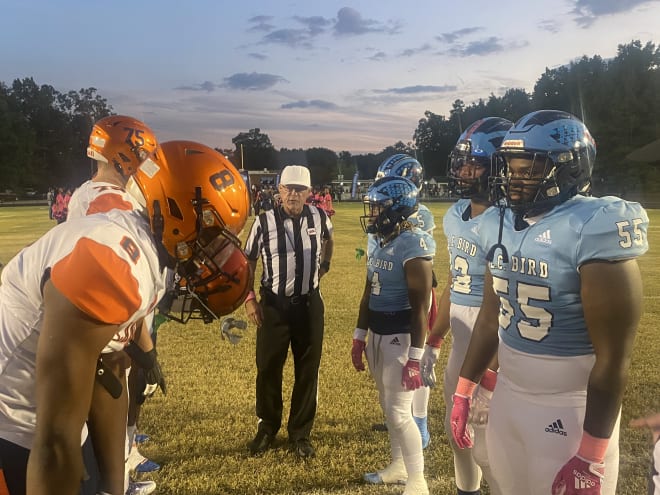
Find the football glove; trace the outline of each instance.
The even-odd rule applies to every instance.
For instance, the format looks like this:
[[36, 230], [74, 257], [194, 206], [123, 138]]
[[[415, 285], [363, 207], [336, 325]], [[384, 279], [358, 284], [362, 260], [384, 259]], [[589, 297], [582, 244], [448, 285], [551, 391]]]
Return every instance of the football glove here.
[[468, 424], [468, 420], [471, 403], [471, 398], [455, 394], [453, 396], [453, 405], [450, 418], [451, 429], [453, 438], [457, 446], [462, 449], [472, 447], [474, 435], [472, 427]]
[[420, 359], [423, 354], [423, 349], [411, 346], [409, 350], [408, 360], [404, 366], [402, 372], [402, 383], [404, 390], [413, 391], [423, 386], [420, 367]]
[[[158, 387], [160, 387], [164, 395], [166, 395], [167, 388], [165, 379], [157, 359], [155, 359], [153, 368], [144, 370], [146, 382], [146, 387], [142, 394], [146, 397], [152, 397]], [[153, 351], [155, 354], [155, 349]]]
[[352, 343], [351, 356], [352, 363], [354, 367], [357, 371], [365, 371], [365, 366], [362, 357], [364, 353], [366, 345], [366, 340], [367, 331], [363, 329], [356, 328], [354, 332]]
[[604, 475], [605, 465], [602, 463], [591, 462], [576, 455], [567, 462], [560, 470], [553, 481], [552, 488], [552, 495], [601, 495], [601, 486]]
[[436, 377], [434, 369], [435, 364], [439, 356], [440, 350], [443, 340], [442, 338], [430, 334], [427, 342], [424, 347], [424, 352], [421, 359], [421, 373], [424, 386], [432, 388], [436, 385]]
[[472, 401], [469, 418], [469, 423], [476, 425], [485, 425], [488, 420], [490, 400], [492, 399], [493, 391], [495, 387], [497, 378], [497, 372], [487, 369], [481, 381], [479, 386], [473, 396]]

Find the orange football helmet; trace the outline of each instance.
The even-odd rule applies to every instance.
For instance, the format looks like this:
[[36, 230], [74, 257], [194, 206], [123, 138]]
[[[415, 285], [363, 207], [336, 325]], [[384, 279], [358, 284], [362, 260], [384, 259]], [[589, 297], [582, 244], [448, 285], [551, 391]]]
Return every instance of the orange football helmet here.
[[206, 322], [230, 312], [243, 302], [250, 286], [252, 274], [246, 257], [236, 236], [245, 224], [248, 214], [247, 189], [237, 170], [219, 153], [201, 144], [188, 141], [171, 141], [162, 144], [140, 167], [136, 174], [129, 179], [126, 189], [146, 207], [155, 237], [161, 242], [170, 259], [169, 263], [181, 278], [182, 293], [191, 300], [185, 305], [190, 312], [199, 311]]
[[145, 123], [128, 116], [114, 115], [100, 119], [95, 123], [90, 134], [87, 155], [95, 160], [111, 164], [125, 177], [131, 176], [156, 148], [158, 144], [154, 133]]

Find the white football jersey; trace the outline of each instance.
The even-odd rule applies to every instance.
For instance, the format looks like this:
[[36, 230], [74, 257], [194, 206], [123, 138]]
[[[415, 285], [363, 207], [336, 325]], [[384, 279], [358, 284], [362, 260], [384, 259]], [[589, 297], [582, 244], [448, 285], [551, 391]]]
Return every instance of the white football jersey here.
[[77, 218], [97, 213], [104, 213], [113, 209], [126, 210], [140, 210], [141, 206], [125, 189], [112, 183], [89, 180], [84, 183], [75, 190], [70, 199], [68, 206], [68, 219]]
[[114, 209], [107, 213], [93, 215], [65, 222], [52, 229], [41, 238], [18, 253], [6, 266], [1, 274], [0, 297], [0, 437], [30, 449], [36, 422], [35, 385], [36, 351], [44, 316], [43, 297], [43, 286], [50, 279], [56, 288], [77, 307], [94, 319], [119, 326], [119, 331], [113, 339], [120, 349], [132, 337], [138, 323], [151, 312], [164, 293], [165, 281], [147, 219], [137, 212]]

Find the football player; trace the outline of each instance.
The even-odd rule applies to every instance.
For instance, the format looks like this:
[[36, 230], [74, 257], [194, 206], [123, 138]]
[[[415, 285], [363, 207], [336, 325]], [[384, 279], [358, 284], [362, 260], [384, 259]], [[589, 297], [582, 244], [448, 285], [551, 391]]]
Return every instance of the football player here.
[[[396, 154], [389, 157], [381, 163], [375, 179], [390, 176], [407, 178], [416, 185], [417, 189], [421, 191], [423, 184], [423, 167], [416, 159], [406, 154]], [[430, 442], [430, 433], [428, 427], [428, 406], [430, 395], [430, 387], [420, 387], [414, 391], [412, 406], [414, 420], [420, 430], [422, 437], [423, 448], [427, 448]], [[426, 206], [418, 202], [418, 209], [407, 219], [415, 226], [432, 236], [435, 228], [434, 216]], [[437, 285], [434, 273], [433, 275], [433, 289], [431, 295], [429, 319], [429, 325], [432, 325], [437, 311], [434, 289]], [[370, 233], [368, 237], [367, 252], [367, 263], [371, 253], [378, 242], [376, 235]], [[387, 430], [385, 425], [375, 425], [373, 429], [382, 430]]]
[[[53, 229], [15, 256], [3, 270], [0, 288], [0, 460], [9, 493], [77, 493], [83, 474], [81, 450], [81, 432], [89, 411], [99, 354], [110, 341], [128, 343], [135, 335], [143, 318], [153, 311], [165, 288], [165, 268], [173, 269], [209, 312], [218, 311], [214, 306], [216, 294], [239, 283], [235, 275], [222, 268], [237, 252], [242, 256], [239, 241], [226, 227], [229, 222], [240, 223], [237, 218], [230, 220], [224, 196], [240, 178], [230, 170], [219, 170], [215, 161], [197, 163], [195, 167], [175, 156], [168, 162], [160, 155], [152, 154], [144, 175], [136, 174], [135, 181], [145, 211], [117, 209], [68, 221]], [[116, 494], [124, 491], [123, 451], [119, 471], [102, 473], [98, 491]]]
[[588, 190], [596, 153], [595, 142], [584, 123], [563, 111], [543, 110], [524, 115], [509, 131], [493, 157], [495, 190], [503, 195], [507, 208], [486, 210], [480, 225], [481, 246], [492, 246], [484, 284], [484, 297], [454, 395], [451, 423], [453, 437], [459, 448], [472, 446], [467, 427], [471, 396], [497, 351], [499, 363], [497, 386], [493, 394], [486, 431], [490, 468], [502, 493], [586, 495], [614, 495], [618, 473], [618, 441], [621, 404], [636, 331], [642, 309], [642, 282], [636, 258], [647, 251], [647, 214], [639, 204], [612, 197], [594, 198], [580, 194]]
[[[428, 338], [421, 364], [424, 383], [430, 386], [435, 386], [434, 366], [444, 338], [451, 328], [452, 334], [452, 346], [444, 373], [445, 429], [449, 433], [452, 397], [483, 296], [484, 275], [486, 270], [485, 251], [479, 244], [479, 227], [483, 212], [491, 206], [488, 185], [491, 155], [501, 143], [504, 136], [513, 123], [503, 118], [491, 117], [477, 120], [462, 133], [450, 155], [447, 174], [451, 193], [461, 198], [449, 208], [443, 219], [443, 226], [449, 253], [450, 267], [446, 285], [439, 299], [438, 314]], [[450, 437], [450, 442], [454, 455], [454, 469], [458, 495], [479, 495], [482, 470], [493, 495], [500, 493], [490, 473], [485, 442], [486, 413], [481, 415], [481, 421], [474, 425], [474, 448], [464, 450], [457, 447]], [[486, 409], [496, 381], [496, 370], [489, 369], [485, 374], [477, 391], [477, 401]]]
[[[96, 213], [105, 213], [113, 209], [127, 210], [142, 209], [136, 199], [126, 191], [127, 181], [156, 150], [158, 143], [153, 131], [144, 123], [130, 116], [114, 115], [100, 119], [95, 123], [90, 134], [87, 155], [96, 161], [96, 172], [93, 178], [85, 182], [75, 190], [69, 202], [68, 220]], [[132, 375], [144, 373], [136, 363], [141, 362], [151, 367], [147, 372], [157, 387], [159, 381], [164, 391], [164, 381], [157, 359], [138, 359], [131, 367], [131, 361], [124, 352], [124, 343], [110, 342], [102, 351], [101, 361], [105, 373], [111, 372], [123, 386], [120, 401], [112, 396], [100, 381], [95, 382], [88, 424], [97, 461], [102, 466], [101, 471], [111, 471], [113, 467], [103, 468], [105, 464], [119, 458], [111, 449], [120, 447], [107, 439], [113, 438], [114, 430], [107, 427], [112, 420], [119, 422], [130, 412], [138, 410], [137, 402], [145, 391], [130, 386], [137, 380], [127, 381], [125, 367], [130, 366]], [[159, 465], [143, 457], [133, 446], [132, 440], [135, 430], [135, 424], [128, 421], [125, 459], [133, 460], [133, 465], [126, 464], [126, 482], [128, 482], [128, 470], [137, 468], [147, 472], [159, 469]], [[151, 325], [144, 325], [138, 334], [138, 342], [130, 347], [137, 357], [149, 353], [155, 357], [155, 351], [150, 335]], [[127, 382], [130, 389], [128, 394], [123, 393]], [[123, 426], [118, 423], [116, 432]], [[135, 417], [137, 413], [128, 417]]]
[[361, 353], [366, 353], [369, 369], [378, 389], [380, 404], [386, 419], [390, 440], [392, 461], [385, 469], [363, 475], [367, 483], [406, 483], [405, 495], [423, 495], [429, 493], [424, 474], [424, 460], [421, 435], [413, 419], [411, 410], [414, 390], [422, 386], [419, 365], [425, 336], [428, 329], [428, 317], [432, 280], [432, 260], [435, 253], [435, 243], [432, 237], [423, 231], [414, 227], [408, 219], [417, 209], [418, 188], [409, 180], [399, 177], [385, 177], [375, 181], [368, 190], [364, 205], [365, 213], [360, 219], [365, 233], [377, 235], [377, 243], [368, 261], [366, 281], [354, 336], [352, 359], [357, 372], [365, 370]]

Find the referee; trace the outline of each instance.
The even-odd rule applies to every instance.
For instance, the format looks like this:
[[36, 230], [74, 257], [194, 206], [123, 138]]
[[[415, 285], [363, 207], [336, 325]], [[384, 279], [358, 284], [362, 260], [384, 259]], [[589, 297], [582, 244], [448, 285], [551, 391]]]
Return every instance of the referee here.
[[332, 224], [325, 211], [304, 203], [311, 192], [310, 172], [305, 166], [291, 165], [283, 168], [279, 186], [281, 204], [271, 210], [263, 212], [255, 219], [248, 237], [245, 250], [254, 272], [258, 258], [261, 257], [263, 267], [259, 304], [253, 291], [248, 294], [245, 305], [248, 319], [257, 325], [256, 360], [257, 368], [256, 391], [256, 413], [259, 419], [257, 434], [247, 447], [252, 455], [264, 452], [271, 447], [282, 422], [282, 387], [283, 369], [290, 345], [294, 360], [295, 376], [287, 428], [290, 446], [293, 452], [301, 458], [310, 458], [316, 453], [309, 439], [317, 408], [318, 372], [321, 358], [324, 327], [324, 305], [319, 290], [319, 279], [329, 271], [333, 248]]

